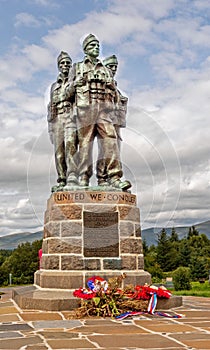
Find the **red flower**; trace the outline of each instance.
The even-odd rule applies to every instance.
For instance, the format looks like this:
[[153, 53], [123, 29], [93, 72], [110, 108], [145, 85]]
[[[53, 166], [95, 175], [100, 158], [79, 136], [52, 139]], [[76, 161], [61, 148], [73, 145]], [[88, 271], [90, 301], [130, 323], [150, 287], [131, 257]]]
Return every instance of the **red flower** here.
[[88, 290], [87, 289], [83, 289], [81, 288], [77, 290], [76, 289], [73, 293], [73, 296], [84, 299], [86, 299], [86, 300], [94, 298], [96, 295], [96, 293]]
[[159, 298], [170, 298], [171, 294], [171, 292], [166, 289], [160, 288], [162, 287], [156, 288], [155, 288], [147, 286], [141, 286], [137, 285], [134, 292], [126, 293], [126, 296], [129, 298], [140, 300], [149, 300], [154, 293], [156, 293]]

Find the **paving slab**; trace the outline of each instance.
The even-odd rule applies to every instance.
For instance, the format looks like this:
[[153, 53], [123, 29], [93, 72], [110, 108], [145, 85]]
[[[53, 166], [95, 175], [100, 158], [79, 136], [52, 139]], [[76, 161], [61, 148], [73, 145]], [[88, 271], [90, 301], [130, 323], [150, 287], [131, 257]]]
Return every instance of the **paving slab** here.
[[23, 337], [23, 335], [17, 332], [13, 332], [9, 331], [3, 332], [1, 330], [0, 335], [0, 339], [6, 338], [7, 339], [15, 338], [19, 338]]
[[206, 332], [201, 330], [199, 331], [198, 331], [195, 326], [194, 332], [187, 333], [183, 333], [175, 334], [171, 335], [171, 337], [181, 342], [187, 346], [191, 347], [194, 349], [200, 349], [198, 350], [205, 349], [210, 349], [210, 332]]
[[[154, 323], [152, 324], [148, 323], [146, 327], [149, 330], [158, 333], [175, 333], [192, 332], [196, 330], [192, 327], [187, 325], [175, 324], [158, 324], [160, 323], [154, 324]], [[135, 321], [135, 323], [141, 327], [141, 321]]]
[[[195, 318], [206, 318], [210, 319], [210, 311], [208, 310], [198, 309], [200, 310], [188, 310], [182, 311], [186, 317]], [[181, 320], [183, 319], [178, 319]]]
[[163, 349], [169, 347], [175, 347], [178, 345], [176, 341], [167, 338], [157, 334], [132, 334], [132, 337], [127, 334], [115, 334], [111, 336], [109, 335], [99, 335], [89, 336], [88, 339], [97, 344], [98, 347], [104, 347], [106, 348], [113, 347], [113, 345], [120, 347], [132, 348], [153, 349], [158, 348]]
[[18, 309], [16, 307], [12, 306], [4, 306], [0, 308], [0, 315], [7, 314], [9, 314], [18, 313]]
[[210, 342], [210, 334], [202, 332], [197, 332], [196, 329], [194, 333], [172, 334], [174, 335], [170, 336], [175, 339], [180, 341], [185, 340], [209, 340]]
[[23, 323], [3, 323], [1, 324], [0, 325], [0, 332], [3, 331], [7, 331], [5, 330], [12, 331], [33, 331], [33, 329], [30, 325]]
[[186, 323], [190, 324], [203, 322], [209, 322], [210, 320], [210, 318], [206, 317], [196, 317], [198, 318], [194, 317], [195, 318], [188, 317], [184, 317], [177, 320], [177, 322], [181, 324]]
[[5, 322], [11, 322], [20, 321], [20, 319], [18, 315], [19, 314], [3, 314], [1, 315], [0, 316], [0, 323]]
[[188, 346], [194, 349], [202, 350], [206, 350], [210, 349], [210, 341], [208, 340], [202, 340], [198, 339], [200, 340], [189, 340], [185, 342], [187, 346]]
[[48, 312], [50, 313], [44, 312], [36, 312], [32, 313], [20, 313], [20, 317], [25, 321], [32, 321], [45, 320], [49, 321], [50, 320], [61, 320], [63, 319], [61, 315], [57, 313]]
[[[92, 325], [98, 325], [100, 324], [102, 326], [112, 326], [113, 328], [113, 320], [110, 318], [93, 317], [91, 318], [87, 318], [81, 323], [89, 326]], [[117, 322], [116, 320], [116, 324], [118, 324]]]
[[49, 350], [49, 347], [44, 345], [39, 345], [35, 344], [37, 345], [28, 345], [23, 349], [26, 350]]
[[0, 309], [4, 307], [6, 307], [10, 306], [14, 307], [14, 303], [12, 301], [8, 301], [2, 302], [1, 300], [0, 305]]
[[210, 327], [210, 320], [208, 321], [203, 320], [199, 319], [201, 320], [197, 321], [192, 320], [191, 323], [189, 320], [187, 324], [190, 325], [192, 325], [194, 327], [203, 328]]
[[148, 333], [149, 332], [145, 330], [135, 326], [136, 325], [124, 325], [120, 323], [121, 324], [113, 324], [108, 326], [102, 325], [99, 324], [94, 326], [85, 325], [79, 328], [76, 328], [72, 330], [75, 332], [79, 332], [83, 334], [94, 334], [92, 333], [99, 334], [111, 334], [109, 335], [118, 334], [125, 334], [125, 333], [129, 335], [134, 334]]
[[73, 339], [70, 341], [65, 339], [61, 341], [59, 340], [49, 340], [48, 343], [50, 345], [51, 349], [69, 349], [89, 349], [87, 350], [93, 349], [97, 349], [97, 347], [88, 340], [86, 339]]
[[58, 328], [65, 328], [63, 329], [69, 328], [69, 329], [77, 327], [81, 325], [81, 321], [77, 320], [69, 320], [53, 321], [47, 320], [49, 321], [38, 321], [32, 322], [32, 324], [35, 329], [40, 329], [53, 328], [57, 329]]
[[52, 330], [54, 331], [43, 331], [36, 333], [42, 336], [46, 339], [60, 339], [60, 340], [64, 339], [68, 339], [77, 338], [79, 337], [79, 333], [71, 333], [67, 331], [56, 331]]
[[33, 344], [38, 344], [42, 343], [42, 339], [39, 338], [41, 337], [36, 336], [33, 336], [25, 338], [7, 339], [2, 339], [1, 341], [0, 348], [1, 350], [10, 349], [14, 349], [16, 350], [22, 347]]

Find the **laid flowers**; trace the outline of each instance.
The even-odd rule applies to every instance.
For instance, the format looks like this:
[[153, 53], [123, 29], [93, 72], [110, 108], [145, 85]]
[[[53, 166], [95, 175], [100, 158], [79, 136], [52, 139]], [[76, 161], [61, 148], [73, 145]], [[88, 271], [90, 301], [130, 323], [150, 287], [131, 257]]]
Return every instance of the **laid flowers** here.
[[[79, 318], [87, 316], [92, 316], [113, 317], [117, 319], [121, 319], [130, 316], [145, 313], [154, 314], [158, 298], [165, 298], [167, 299], [171, 297], [172, 293], [163, 286], [158, 287], [153, 285], [142, 285], [144, 286], [136, 285], [138, 286], [128, 285], [121, 289], [122, 281], [127, 276], [123, 273], [122, 275], [110, 278], [108, 281], [99, 276], [94, 276], [88, 279], [87, 284], [87, 288], [81, 288], [74, 291], [73, 295], [76, 297], [81, 299], [81, 306], [75, 310], [75, 315]], [[162, 313], [157, 314], [164, 316], [169, 316], [168, 314]]]

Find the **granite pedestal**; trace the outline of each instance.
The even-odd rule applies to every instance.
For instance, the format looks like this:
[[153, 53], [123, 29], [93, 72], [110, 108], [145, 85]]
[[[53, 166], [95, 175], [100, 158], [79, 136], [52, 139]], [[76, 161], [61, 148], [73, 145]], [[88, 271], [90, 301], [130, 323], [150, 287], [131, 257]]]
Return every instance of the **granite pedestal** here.
[[39, 309], [41, 304], [41, 309], [62, 310], [75, 308], [79, 301], [72, 296], [73, 290], [86, 286], [87, 278], [97, 275], [107, 279], [125, 273], [127, 277], [123, 280], [123, 284], [143, 285], [152, 283], [150, 274], [144, 270], [144, 261], [142, 245], [140, 222], [140, 214], [135, 195], [125, 192], [119, 192], [87, 191], [79, 190], [68, 192], [57, 192], [52, 194], [48, 201], [45, 214], [41, 266], [35, 274], [33, 290], [24, 290], [14, 293], [14, 298], [18, 304], [28, 308]]

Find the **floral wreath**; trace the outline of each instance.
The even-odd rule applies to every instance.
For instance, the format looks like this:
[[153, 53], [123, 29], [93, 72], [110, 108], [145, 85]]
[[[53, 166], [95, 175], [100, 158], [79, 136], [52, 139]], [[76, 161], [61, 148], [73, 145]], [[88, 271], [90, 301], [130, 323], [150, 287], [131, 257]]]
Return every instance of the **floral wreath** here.
[[[161, 312], [155, 312], [156, 307], [158, 298], [163, 299], [163, 298], [168, 299], [171, 297], [172, 293], [163, 286], [158, 287], [154, 285], [150, 285], [146, 284], [142, 286], [138, 285], [134, 287], [129, 288], [128, 286], [124, 290], [118, 287], [118, 284], [113, 285], [100, 276], [91, 276], [87, 281], [87, 288], [81, 288], [77, 289], [72, 293], [76, 297], [82, 299], [87, 302], [90, 301], [91, 303], [90, 309], [99, 312], [101, 304], [101, 310], [105, 310], [107, 308], [109, 316], [114, 316], [118, 319], [122, 319], [126, 317], [145, 313], [154, 314], [158, 314], [159, 316], [163, 316], [176, 318], [180, 318], [182, 316], [177, 314], [172, 316], [169, 314]], [[143, 311], [128, 311], [124, 313], [120, 313], [120, 309], [118, 307], [120, 302], [126, 303], [125, 301], [129, 303], [129, 300], [133, 302], [145, 301], [149, 301], [146, 313]], [[114, 280], [119, 281], [117, 276]]]

